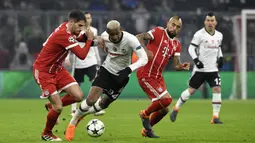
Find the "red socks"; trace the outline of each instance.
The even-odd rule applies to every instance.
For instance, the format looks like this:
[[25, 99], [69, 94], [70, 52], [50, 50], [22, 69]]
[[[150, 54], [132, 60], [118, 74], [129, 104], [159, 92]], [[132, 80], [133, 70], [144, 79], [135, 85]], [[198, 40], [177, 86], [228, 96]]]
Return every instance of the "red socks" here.
[[172, 98], [164, 98], [157, 100], [153, 102], [152, 103], [145, 111], [145, 114], [148, 116], [150, 116], [150, 114], [164, 108], [169, 106], [171, 104], [172, 100]]
[[153, 126], [159, 122], [168, 112], [163, 112], [165, 113], [158, 111], [153, 113], [152, 114], [150, 118], [150, 125]]
[[67, 106], [76, 102], [77, 102], [75, 98], [72, 96], [68, 94], [65, 95], [61, 98], [62, 102], [62, 106], [65, 107], [63, 106]]
[[61, 114], [52, 109], [50, 109], [49, 113], [48, 111], [46, 126], [44, 130], [44, 133], [52, 133], [52, 130], [55, 125], [59, 115]]

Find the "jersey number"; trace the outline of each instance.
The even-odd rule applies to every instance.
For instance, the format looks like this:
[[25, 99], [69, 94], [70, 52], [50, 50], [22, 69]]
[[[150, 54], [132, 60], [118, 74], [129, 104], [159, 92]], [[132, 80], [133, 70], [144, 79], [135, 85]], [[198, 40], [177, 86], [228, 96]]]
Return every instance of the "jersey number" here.
[[215, 81], [216, 85], [221, 85], [221, 79], [220, 78], [216, 78]]

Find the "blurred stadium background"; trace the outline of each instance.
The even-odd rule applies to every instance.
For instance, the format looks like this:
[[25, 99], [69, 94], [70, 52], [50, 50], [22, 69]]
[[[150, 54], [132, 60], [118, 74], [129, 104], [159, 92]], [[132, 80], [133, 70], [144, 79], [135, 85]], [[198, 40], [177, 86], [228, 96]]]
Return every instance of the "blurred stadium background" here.
[[[222, 69], [222, 78], [223, 90], [222, 94], [224, 98], [241, 98], [243, 92], [247, 92], [244, 98], [255, 98], [254, 88], [255, 52], [255, 13], [252, 18], [247, 20], [247, 36], [245, 44], [247, 45], [247, 56], [244, 57], [248, 67], [244, 67], [247, 72], [247, 77], [241, 76], [243, 70], [241, 70], [243, 58], [238, 50], [243, 48], [239, 46], [241, 37], [241, 20], [240, 16], [243, 9], [255, 9], [255, 0], [195, 0], [191, 2], [187, 0], [71, 0], [0, 0], [0, 82], [0, 98], [38, 98], [41, 92], [33, 80], [31, 72], [32, 65], [39, 52], [42, 47], [42, 44], [51, 32], [62, 22], [66, 20], [68, 12], [72, 9], [78, 8], [91, 13], [93, 18], [93, 26], [98, 28], [99, 34], [103, 32], [106, 24], [108, 20], [115, 19], [119, 20], [125, 30], [134, 34], [145, 32], [156, 26], [161, 26], [165, 27], [166, 22], [172, 15], [178, 15], [182, 17], [184, 25], [179, 36], [182, 46], [182, 61], [191, 61], [187, 48], [194, 33], [203, 26], [205, 15], [209, 12], [214, 12], [217, 17], [218, 23], [217, 30], [221, 31], [224, 35], [222, 50], [224, 55], [224, 65]], [[166, 69], [166, 75], [169, 79], [167, 85], [171, 94], [175, 97], [178, 97], [183, 89], [187, 88], [187, 81], [190, 75], [188, 72], [172, 72], [171, 61]], [[147, 98], [140, 89], [133, 74], [131, 82], [121, 97], [141, 98], [143, 97]], [[202, 97], [208, 98], [210, 91], [206, 85], [201, 87]], [[105, 54], [101, 49], [100, 55], [104, 60]], [[89, 86], [85, 85], [83, 87], [86, 93]], [[243, 84], [247, 89], [241, 89]], [[199, 95], [194, 97], [201, 97]]]
[[[242, 10], [247, 9], [255, 9], [255, 0], [133, 0], [0, 0], [0, 111], [1, 115], [0, 122], [0, 143], [13, 142], [38, 142], [44, 124], [46, 112], [43, 107], [46, 100], [39, 100], [41, 92], [34, 80], [32, 74], [32, 65], [42, 47], [42, 43], [46, 40], [49, 34], [61, 23], [67, 19], [67, 15], [70, 10], [78, 8], [91, 13], [93, 18], [93, 26], [98, 28], [99, 34], [103, 32], [108, 21], [112, 19], [118, 19], [125, 30], [134, 34], [145, 32], [156, 26], [165, 26], [168, 19], [174, 15], [182, 16], [183, 26], [179, 38], [182, 44], [182, 61], [192, 61], [188, 53], [188, 48], [193, 34], [203, 26], [205, 15], [209, 12], [214, 12], [218, 21], [217, 30], [223, 33], [224, 37], [222, 49], [224, 56], [224, 65], [221, 71], [223, 104], [221, 113], [224, 126], [211, 126], [209, 122], [211, 118], [211, 92], [206, 84], [193, 96], [191, 101], [183, 108], [177, 123], [170, 123], [168, 116], [154, 129], [162, 138], [157, 142], [232, 142], [255, 142], [254, 133], [255, 121], [254, 113], [255, 83], [255, 12], [246, 15], [245, 25], [242, 25]], [[91, 142], [153, 142], [157, 140], [146, 140], [140, 137], [140, 120], [137, 115], [139, 110], [146, 107], [150, 102], [139, 86], [134, 72], [130, 81], [120, 98], [125, 100], [119, 100], [108, 109], [105, 116], [99, 117], [106, 125], [106, 133], [98, 139], [91, 139], [84, 135], [84, 127], [86, 123], [92, 116], [84, 122], [78, 130], [76, 141], [81, 142], [85, 140]], [[176, 72], [172, 70], [171, 63], [166, 67], [164, 75], [168, 90], [173, 97], [175, 103], [183, 90], [187, 88], [187, 82], [192, 72]], [[56, 134], [63, 138], [63, 133], [70, 118], [70, 110], [65, 110], [60, 118], [62, 123], [55, 128]], [[85, 83], [81, 86], [86, 96], [90, 86], [85, 78]], [[101, 50], [100, 55], [102, 59], [107, 55]], [[249, 99], [245, 100], [227, 101], [229, 99]], [[244, 33], [242, 28], [247, 29]], [[200, 100], [204, 98], [209, 100]]]

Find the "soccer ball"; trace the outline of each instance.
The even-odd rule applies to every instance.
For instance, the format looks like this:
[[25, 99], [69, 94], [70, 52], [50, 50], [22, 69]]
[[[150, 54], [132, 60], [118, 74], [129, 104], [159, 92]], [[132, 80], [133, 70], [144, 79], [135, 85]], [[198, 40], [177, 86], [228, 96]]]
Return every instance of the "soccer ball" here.
[[101, 136], [104, 132], [105, 131], [105, 127], [102, 121], [101, 121], [97, 119], [93, 119], [89, 121], [86, 127], [87, 132], [89, 136], [93, 137], [97, 137]]

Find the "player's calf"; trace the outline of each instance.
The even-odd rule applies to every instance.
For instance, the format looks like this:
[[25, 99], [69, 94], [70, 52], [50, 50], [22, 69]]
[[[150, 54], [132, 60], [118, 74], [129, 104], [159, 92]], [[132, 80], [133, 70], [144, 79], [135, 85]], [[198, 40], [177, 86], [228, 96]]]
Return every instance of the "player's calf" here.
[[[52, 108], [52, 107], [51, 103], [46, 103], [45, 105], [45, 109], [49, 112]], [[61, 122], [59, 121], [61, 120], [57, 119], [56, 124], [57, 125]]]

